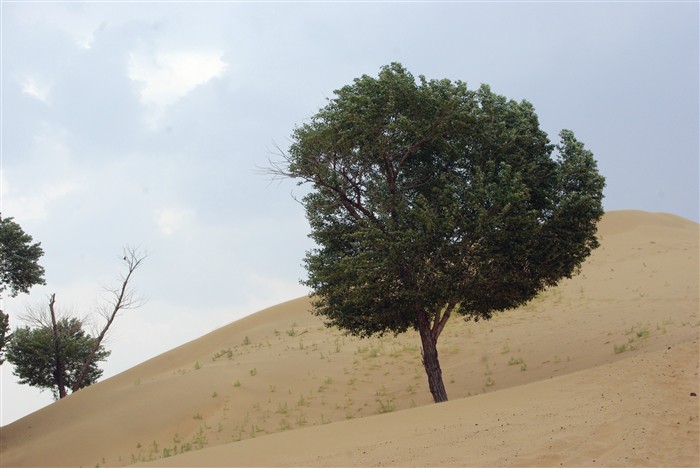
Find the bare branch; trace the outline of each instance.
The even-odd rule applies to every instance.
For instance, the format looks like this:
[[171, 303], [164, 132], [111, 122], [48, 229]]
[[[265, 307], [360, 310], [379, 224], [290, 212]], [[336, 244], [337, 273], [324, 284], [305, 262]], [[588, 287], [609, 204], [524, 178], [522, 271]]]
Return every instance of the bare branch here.
[[105, 318], [106, 322], [102, 330], [96, 338], [93, 346], [88, 357], [83, 364], [74, 383], [72, 390], [74, 392], [80, 389], [83, 380], [88, 370], [90, 365], [106, 336], [114, 320], [120, 311], [137, 308], [143, 305], [146, 300], [136, 297], [135, 293], [130, 284], [133, 274], [141, 265], [148, 255], [148, 251], [141, 252], [138, 248], [126, 246], [123, 250], [123, 260], [126, 266], [126, 271], [120, 277], [121, 282], [119, 286], [112, 288], [106, 288], [106, 292], [111, 296], [111, 300], [105, 305], [100, 307], [99, 313]]

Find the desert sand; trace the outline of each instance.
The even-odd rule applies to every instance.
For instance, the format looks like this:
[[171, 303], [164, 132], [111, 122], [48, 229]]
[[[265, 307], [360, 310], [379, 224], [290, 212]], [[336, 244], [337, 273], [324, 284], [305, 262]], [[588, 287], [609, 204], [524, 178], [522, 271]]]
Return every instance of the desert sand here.
[[261, 311], [154, 358], [1, 428], [0, 463], [4, 466], [432, 466], [700, 466], [699, 393], [700, 323], [699, 225], [674, 215], [622, 210], [606, 214], [598, 229], [602, 243], [576, 276], [518, 309], [501, 313], [489, 321], [474, 323], [452, 317], [438, 344], [449, 402], [433, 405], [420, 359], [419, 339], [415, 333], [361, 340], [324, 327], [321, 319], [310, 314], [309, 298], [301, 298]]

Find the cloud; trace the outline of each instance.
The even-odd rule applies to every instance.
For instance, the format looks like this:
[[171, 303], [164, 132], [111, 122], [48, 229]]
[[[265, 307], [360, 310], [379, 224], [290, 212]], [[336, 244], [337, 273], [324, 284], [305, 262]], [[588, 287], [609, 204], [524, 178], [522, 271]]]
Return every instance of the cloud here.
[[167, 236], [171, 236], [177, 231], [181, 230], [186, 223], [190, 222], [194, 214], [192, 210], [173, 208], [162, 208], [155, 211], [155, 220], [161, 233]]
[[184, 96], [194, 88], [222, 75], [228, 64], [222, 60], [222, 54], [207, 52], [162, 52], [152, 56], [134, 53], [130, 54], [128, 65], [128, 76], [131, 80], [141, 82], [140, 96], [143, 103], [149, 105], [168, 106]]
[[128, 60], [127, 71], [128, 78], [141, 84], [140, 91], [140, 100], [147, 110], [145, 117], [145, 123], [150, 130], [157, 130], [168, 108], [195, 88], [206, 83], [214, 78], [222, 76], [228, 64], [222, 60], [222, 54], [213, 52], [203, 52], [181, 51], [179, 52], [160, 52], [153, 55], [147, 55], [140, 53], [131, 53]]
[[32, 77], [26, 77], [20, 80], [21, 89], [23, 93], [48, 105], [49, 104], [49, 95], [51, 86]]
[[15, 193], [4, 181], [2, 190], [3, 200], [3, 205], [8, 208], [8, 215], [13, 216], [20, 214], [23, 221], [35, 221], [47, 219], [50, 206], [55, 202], [71, 194], [85, 189], [86, 185], [82, 181], [76, 180], [64, 180], [46, 183], [40, 187], [38, 192], [34, 195], [20, 195]]
[[[6, 215], [21, 217], [22, 221], [42, 221], [48, 218], [49, 212], [59, 203], [77, 192], [86, 191], [89, 187], [89, 178], [83, 168], [74, 166], [71, 134], [62, 127], [41, 121], [36, 128], [30, 146], [21, 158], [13, 158], [6, 161], [2, 170], [2, 208], [7, 211]], [[42, 162], [37, 165], [37, 160]]]

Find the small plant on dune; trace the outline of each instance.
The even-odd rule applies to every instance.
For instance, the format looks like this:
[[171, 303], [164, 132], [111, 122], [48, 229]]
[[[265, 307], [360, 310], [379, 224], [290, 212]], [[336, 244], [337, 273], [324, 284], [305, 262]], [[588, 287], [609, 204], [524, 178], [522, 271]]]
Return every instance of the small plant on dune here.
[[239, 387], [241, 386], [241, 382], [238, 380], [236, 380], [233, 384], [234, 387]]
[[394, 411], [395, 407], [393, 398], [388, 398], [384, 400], [378, 398], [376, 401], [378, 402], [379, 406], [379, 413], [385, 413]]
[[488, 387], [495, 385], [495, 381], [490, 377], [492, 376], [488, 376], [485, 382], [485, 386]]
[[245, 336], [245, 337], [242, 343], [245, 346], [250, 345], [251, 341], [248, 336]]
[[159, 452], [159, 447], [157, 442], [155, 441], [154, 440], [150, 446], [149, 445], [149, 450], [150, 454], [155, 454]]
[[297, 335], [297, 330], [293, 328], [289, 329], [286, 332], [288, 336], [293, 337]]
[[254, 368], [249, 371], [249, 372], [251, 376], [256, 376], [257, 374], [257, 368]]
[[192, 440], [192, 446], [198, 449], [202, 449], [208, 442], [208, 440], [203, 426], [200, 426], [199, 430], [195, 435]]
[[507, 344], [503, 345], [501, 352], [501, 354], [506, 354], [510, 352], [510, 349], [508, 344], [506, 343]]
[[333, 381], [332, 382], [332, 378], [328, 377], [327, 376], [324, 380], [322, 385], [318, 387], [318, 392], [323, 392], [329, 388]]
[[227, 349], [223, 349], [213, 355], [215, 356], [212, 357], [212, 361], [216, 361], [216, 360], [225, 356], [226, 357], [230, 360], [231, 360], [233, 356], [233, 352], [230, 347]]
[[286, 402], [283, 403], [285, 404], [278, 404], [278, 408], [276, 412], [280, 414], [287, 414], [288, 412], [288, 406]]
[[524, 361], [521, 357], [515, 358], [516, 357], [511, 357], [508, 363], [509, 366], [515, 365], [519, 365], [524, 363]]
[[202, 368], [201, 364], [197, 361], [194, 365], [194, 369], [197, 370], [201, 369]]
[[614, 352], [615, 354], [619, 354], [625, 352], [628, 348], [628, 343], [626, 343], [619, 345], [615, 344], [614, 347]]
[[193, 419], [198, 420], [202, 420], [203, 418], [202, 414], [198, 412], [199, 413], [196, 413], [193, 417]]
[[289, 421], [285, 418], [284, 418], [280, 420], [279, 425], [280, 430], [283, 431], [287, 430], [291, 428]]

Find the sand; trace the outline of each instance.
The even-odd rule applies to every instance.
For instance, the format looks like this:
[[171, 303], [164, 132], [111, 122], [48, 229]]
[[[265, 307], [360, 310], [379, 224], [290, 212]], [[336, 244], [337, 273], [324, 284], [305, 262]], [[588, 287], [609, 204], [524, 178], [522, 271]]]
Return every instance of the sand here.
[[308, 298], [297, 299], [251, 315], [62, 400], [0, 429], [1, 466], [121, 466], [126, 465], [187, 466], [700, 466], [698, 404], [700, 347], [698, 224], [672, 215], [623, 211], [607, 213], [600, 226], [601, 244], [578, 275], [517, 310], [504, 312], [488, 322], [468, 323], [453, 317], [438, 343], [449, 402], [433, 405], [420, 361], [419, 340], [415, 333], [361, 341], [324, 327], [320, 319], [310, 314]]

